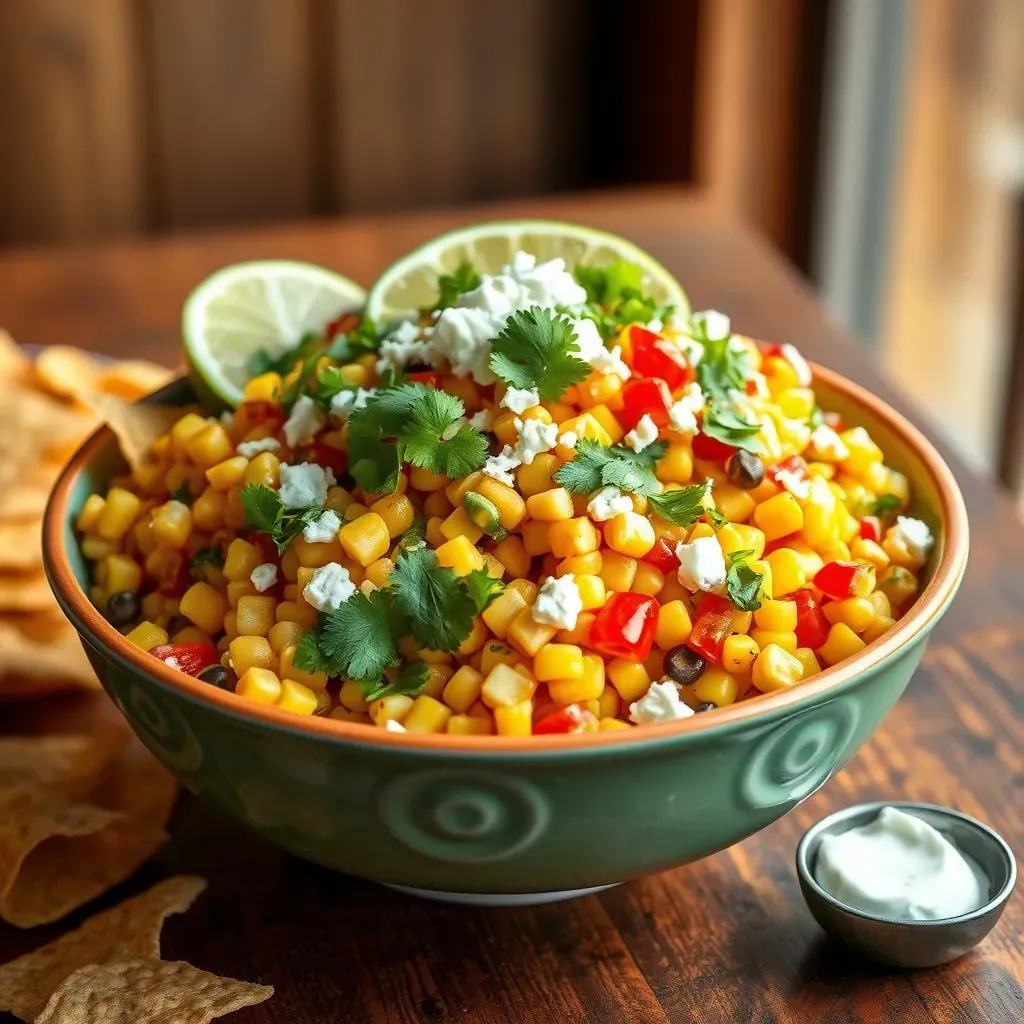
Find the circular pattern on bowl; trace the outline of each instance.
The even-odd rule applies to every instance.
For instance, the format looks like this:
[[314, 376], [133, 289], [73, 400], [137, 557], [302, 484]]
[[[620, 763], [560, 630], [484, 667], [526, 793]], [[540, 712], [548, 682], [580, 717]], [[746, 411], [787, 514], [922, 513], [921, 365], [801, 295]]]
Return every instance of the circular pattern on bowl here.
[[191, 773], [197, 771], [203, 760], [202, 750], [192, 728], [177, 709], [136, 685], [128, 685], [127, 699], [119, 702], [124, 713], [146, 744], [166, 764], [177, 772]]

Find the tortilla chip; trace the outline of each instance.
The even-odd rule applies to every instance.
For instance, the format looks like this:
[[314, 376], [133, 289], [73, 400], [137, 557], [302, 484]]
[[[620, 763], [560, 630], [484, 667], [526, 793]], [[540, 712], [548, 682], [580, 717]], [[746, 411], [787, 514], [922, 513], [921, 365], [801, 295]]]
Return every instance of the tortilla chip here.
[[38, 521], [20, 522], [0, 522], [0, 570], [26, 570], [40, 566], [42, 560], [41, 537], [41, 527]]
[[47, 692], [76, 687], [94, 690], [99, 688], [99, 684], [78, 639], [73, 633], [60, 636], [56, 639], [36, 641], [5, 621], [0, 621], [0, 698], [9, 698], [16, 694]]
[[105, 422], [117, 438], [122, 454], [133, 471], [145, 462], [150, 448], [155, 441], [164, 434], [188, 411], [189, 407], [134, 404], [113, 396], [95, 394], [87, 398], [89, 405]]
[[72, 733], [28, 737], [22, 736], [0, 737], [0, 791], [23, 785], [67, 787], [83, 779], [90, 780], [86, 791], [93, 786], [96, 775], [126, 742], [129, 735], [127, 726], [118, 728], [111, 725], [97, 729], [96, 735]]
[[[17, 574], [0, 572], [0, 612], [32, 612], [44, 610], [52, 606], [55, 602], [44, 572]], [[4, 525], [0, 522], [0, 533]]]
[[0, 493], [0, 518], [7, 520], [18, 520], [27, 519], [40, 521], [44, 513], [49, 496], [51, 486], [38, 486], [17, 481]]
[[35, 1024], [201, 1024], [209, 1024], [215, 1018], [264, 1001], [273, 995], [273, 988], [216, 976], [180, 961], [172, 962], [155, 959], [138, 959], [117, 963], [84, 967], [71, 974], [51, 997]]
[[[77, 641], [77, 634], [74, 628], [65, 617], [53, 600], [43, 609], [18, 612], [0, 611], [0, 632], [4, 625], [15, 629], [25, 638], [39, 642], [43, 641], [50, 642]], [[8, 575], [0, 574], [0, 581], [10, 579]], [[2, 652], [0, 652], [0, 663], [2, 663]]]
[[99, 386], [104, 393], [130, 401], [134, 401], [162, 387], [170, 381], [174, 375], [173, 371], [153, 363], [142, 361], [122, 361], [105, 370], [101, 367]]
[[34, 380], [53, 395], [64, 398], [76, 398], [84, 392], [97, 390], [100, 373], [96, 361], [84, 351], [66, 346], [53, 345], [45, 348], [37, 357], [34, 364]]
[[25, 377], [31, 369], [31, 362], [25, 352], [14, 340], [8, 332], [0, 329], [0, 378], [11, 380]]
[[53, 942], [0, 967], [0, 1007], [26, 1020], [34, 1020], [67, 977], [82, 967], [142, 959], [157, 959], [160, 954], [160, 935], [163, 923], [168, 916], [186, 911], [205, 888], [206, 882], [198, 877], [181, 875], [163, 881], [144, 892], [90, 918], [78, 928]]

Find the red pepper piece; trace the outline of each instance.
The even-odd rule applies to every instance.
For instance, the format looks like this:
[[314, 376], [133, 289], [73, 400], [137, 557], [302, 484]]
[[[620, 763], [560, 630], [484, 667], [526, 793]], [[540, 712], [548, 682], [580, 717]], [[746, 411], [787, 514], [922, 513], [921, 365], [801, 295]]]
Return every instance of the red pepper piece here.
[[705, 461], [724, 462], [736, 451], [734, 447], [702, 433], [698, 433], [693, 439], [692, 448], [694, 457]]
[[801, 456], [794, 455], [780, 461], [767, 468], [764, 475], [781, 487], [799, 497], [806, 497], [809, 491], [811, 475], [807, 464]]
[[598, 720], [590, 711], [579, 704], [571, 704], [547, 715], [536, 722], [533, 727], [533, 734], [576, 734], [584, 732], [595, 731], [598, 726]]
[[810, 590], [803, 589], [795, 592], [788, 597], [797, 605], [797, 624], [795, 632], [799, 646], [817, 649], [827, 641], [829, 630], [829, 623], [822, 610], [820, 602]]
[[871, 582], [874, 576], [874, 569], [872, 565], [850, 561], [838, 560], [827, 563], [815, 576], [813, 580], [815, 586], [826, 596], [836, 600], [842, 600], [852, 596], [867, 596], [871, 589]]
[[622, 392], [623, 408], [615, 413], [616, 418], [625, 431], [634, 429], [644, 415], [649, 415], [655, 424], [660, 427], [668, 423], [670, 407], [672, 403], [671, 393], [664, 381], [644, 378], [636, 378], [628, 381], [624, 386]]
[[196, 676], [204, 669], [219, 662], [220, 656], [215, 646], [204, 643], [159, 644], [148, 652], [166, 664], [186, 674]]
[[358, 327], [360, 320], [359, 315], [354, 313], [344, 313], [328, 323], [325, 328], [325, 338], [331, 341], [336, 335], [349, 333]]
[[804, 387], [809, 387], [812, 383], [812, 374], [809, 366], [800, 351], [791, 343], [769, 345], [764, 351], [764, 356], [773, 356], [781, 358], [790, 364], [796, 372], [799, 384]]
[[311, 444], [299, 461], [314, 462], [324, 467], [330, 468], [337, 476], [347, 471], [348, 462], [347, 453], [318, 439]]
[[861, 538], [876, 542], [880, 542], [882, 534], [881, 529], [881, 521], [877, 516], [869, 515], [861, 518], [858, 531]]
[[693, 379], [693, 373], [687, 363], [684, 355], [670, 342], [662, 338], [658, 334], [638, 325], [633, 325], [630, 329], [631, 365], [638, 375], [664, 380], [672, 392]]
[[732, 633], [736, 610], [728, 599], [714, 594], [705, 594], [698, 607], [690, 636], [686, 642], [688, 647], [709, 661], [720, 662], [725, 639]]
[[436, 390], [441, 390], [442, 373], [438, 371], [421, 371], [407, 374], [407, 379], [413, 381], [423, 384]]
[[656, 632], [659, 606], [655, 598], [635, 593], [615, 593], [598, 613], [591, 627], [588, 641], [591, 648], [613, 657], [620, 657], [635, 661], [644, 661], [650, 653]]
[[666, 539], [662, 538], [657, 541], [655, 545], [641, 560], [652, 565], [660, 571], [667, 574], [676, 570], [680, 564], [673, 547]]

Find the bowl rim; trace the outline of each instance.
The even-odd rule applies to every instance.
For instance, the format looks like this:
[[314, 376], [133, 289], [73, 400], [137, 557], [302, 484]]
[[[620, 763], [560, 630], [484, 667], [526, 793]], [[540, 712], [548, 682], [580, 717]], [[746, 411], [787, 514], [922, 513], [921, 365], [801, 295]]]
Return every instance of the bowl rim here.
[[[848, 806], [833, 812], [816, 822], [804, 833], [798, 844], [795, 855], [796, 870], [800, 881], [813, 892], [814, 896], [850, 916], [877, 923], [919, 929], [933, 929], [961, 924], [984, 917], [1005, 904], [1015, 887], [1017, 873], [1016, 860], [1008, 843], [995, 829], [976, 818], [954, 808], [920, 801], [898, 800], [883, 800]], [[829, 832], [831, 825], [864, 815], [875, 815], [886, 807], [891, 807], [911, 813], [916, 810], [924, 810], [966, 825], [981, 835], [999, 851], [1007, 865], [1006, 877], [1003, 883], [987, 901], [975, 909], [956, 916], [931, 920], [913, 920], [869, 913], [847, 904], [823, 887], [815, 878], [810, 862], [811, 846]]]
[[[517, 737], [393, 733], [326, 717], [300, 716], [269, 705], [259, 704], [170, 668], [131, 644], [95, 608], [72, 571], [65, 544], [65, 527], [73, 487], [96, 452], [112, 439], [104, 424], [85, 440], [61, 472], [50, 497], [43, 519], [43, 560], [47, 576], [58, 602], [86, 643], [185, 698], [226, 713], [289, 732], [372, 745], [393, 750], [425, 749], [479, 755], [533, 754], [620, 748], [731, 729], [761, 715], [792, 711], [839, 690], [863, 672], [874, 669], [933, 624], [953, 598], [966, 569], [968, 549], [968, 519], [964, 500], [952, 472], [930, 441], [900, 413], [870, 391], [827, 368], [811, 362], [813, 377], [881, 422], [919, 456], [936, 487], [943, 532], [941, 557], [924, 591], [896, 625], [851, 658], [825, 670], [811, 680], [787, 690], [763, 694], [716, 711], [649, 728], [585, 734]], [[182, 375], [146, 399], [154, 400], [180, 387], [187, 378]]]

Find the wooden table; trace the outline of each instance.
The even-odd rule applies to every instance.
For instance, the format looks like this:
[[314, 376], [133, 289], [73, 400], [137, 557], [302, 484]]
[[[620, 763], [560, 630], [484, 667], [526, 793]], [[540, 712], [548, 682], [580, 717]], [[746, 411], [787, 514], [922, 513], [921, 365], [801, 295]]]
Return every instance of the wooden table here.
[[[803, 906], [793, 868], [794, 848], [803, 829], [831, 810], [854, 802], [901, 797], [952, 805], [988, 822], [1024, 850], [1024, 534], [1005, 498], [950, 457], [967, 497], [973, 535], [971, 565], [958, 600], [937, 630], [921, 670], [879, 732], [827, 787], [786, 818], [725, 853], [585, 899], [533, 909], [483, 910], [436, 906], [306, 864], [255, 840], [200, 801], [184, 800], [173, 826], [173, 840], [123, 891], [133, 891], [170, 872], [197, 872], [210, 880], [210, 890], [189, 913], [168, 922], [163, 955], [232, 976], [273, 983], [278, 993], [270, 1002], [227, 1019], [244, 1022], [489, 1022], [507, 1024], [579, 1022], [815, 1022], [924, 1021], [991, 1024], [1024, 1020], [1024, 906], [1018, 893], [995, 933], [973, 954], [940, 969], [902, 973], [866, 963], [824, 937]], [[729, 312], [737, 329], [760, 337], [786, 339], [907, 410], [908, 403], [874, 371], [869, 356], [829, 323], [805, 284], [766, 246], [677, 191], [521, 202], [473, 210], [299, 225], [62, 251], [37, 250], [0, 256], [0, 323], [24, 341], [70, 343], [109, 353], [177, 362], [179, 305], [191, 287], [215, 267], [240, 259], [276, 256], [316, 260], [366, 283], [395, 256], [439, 230], [480, 218], [537, 214], [585, 222], [626, 235], [657, 256], [684, 282], [697, 308], [712, 306]], [[24, 952], [42, 939], [0, 928], [0, 960]], [[46, 939], [65, 925], [39, 931]]]

